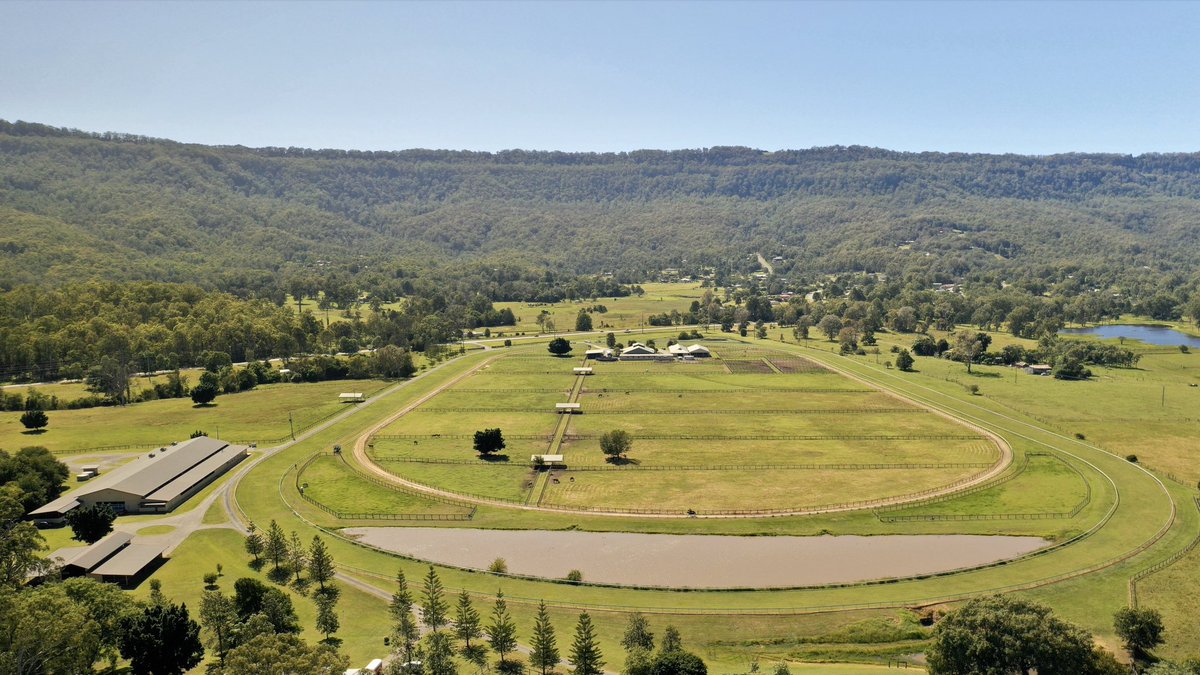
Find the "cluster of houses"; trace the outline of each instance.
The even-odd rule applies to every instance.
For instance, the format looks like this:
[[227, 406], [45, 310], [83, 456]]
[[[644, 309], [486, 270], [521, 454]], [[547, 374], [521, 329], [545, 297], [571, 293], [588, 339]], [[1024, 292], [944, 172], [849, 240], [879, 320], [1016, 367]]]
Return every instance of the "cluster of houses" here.
[[681, 343], [670, 345], [666, 351], [661, 351], [641, 343], [635, 342], [617, 352], [612, 349], [590, 349], [585, 354], [586, 358], [601, 361], [673, 361], [677, 360], [690, 361], [711, 356], [710, 350], [702, 345], [698, 344], [686, 346]]

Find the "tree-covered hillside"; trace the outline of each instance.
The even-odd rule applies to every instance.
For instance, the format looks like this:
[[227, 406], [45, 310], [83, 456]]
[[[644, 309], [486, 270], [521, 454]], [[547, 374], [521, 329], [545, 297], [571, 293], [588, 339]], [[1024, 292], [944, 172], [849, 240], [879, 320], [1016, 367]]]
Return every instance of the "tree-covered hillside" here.
[[740, 148], [598, 154], [512, 151], [499, 153], [433, 151], [370, 152], [201, 146], [113, 134], [99, 135], [0, 121], [0, 287], [102, 278], [178, 281], [235, 291], [272, 284], [294, 268], [312, 268], [330, 260], [355, 275], [396, 261], [420, 268], [468, 260], [553, 268], [568, 272], [618, 271], [632, 281], [664, 266], [711, 265], [720, 269], [754, 269], [754, 252], [787, 259], [776, 272], [797, 276], [864, 270], [952, 281], [969, 276], [993, 281], [1086, 279], [1088, 285], [1137, 295], [1188, 284], [1200, 254], [1200, 155], [1070, 155], [1043, 157], [894, 152], [858, 147], [769, 152]]

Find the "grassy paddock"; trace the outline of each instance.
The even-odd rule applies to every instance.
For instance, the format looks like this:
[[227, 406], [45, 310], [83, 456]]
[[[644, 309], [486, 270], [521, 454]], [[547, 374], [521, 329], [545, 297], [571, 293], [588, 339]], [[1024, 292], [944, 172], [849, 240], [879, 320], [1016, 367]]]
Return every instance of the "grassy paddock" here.
[[306, 485], [304, 494], [320, 503], [341, 513], [354, 514], [430, 514], [434, 513], [459, 514], [468, 512], [470, 508], [433, 501], [413, 494], [391, 489], [362, 480], [339, 459], [330, 455], [323, 455], [306, 465], [298, 479], [302, 487]]
[[15, 448], [31, 445], [42, 445], [57, 453], [109, 446], [134, 445], [158, 445], [187, 439], [193, 431], [202, 430], [215, 437], [239, 441], [275, 440], [289, 433], [289, 412], [298, 431], [346, 408], [347, 404], [337, 401], [338, 393], [351, 389], [371, 395], [389, 384], [382, 381], [363, 381], [340, 381], [305, 384], [283, 384], [265, 385], [247, 392], [219, 396], [212, 406], [196, 407], [190, 399], [169, 399], [152, 401], [121, 407], [107, 407], [49, 412], [49, 428], [42, 434], [27, 434], [19, 422], [20, 413], [10, 412], [0, 413], [0, 447]]
[[666, 510], [684, 511], [788, 509], [824, 506], [910, 494], [947, 485], [967, 478], [982, 469], [906, 469], [900, 470], [800, 470], [795, 469], [630, 471], [585, 472], [577, 471], [554, 471], [554, 478], [545, 490], [541, 503], [570, 507]]

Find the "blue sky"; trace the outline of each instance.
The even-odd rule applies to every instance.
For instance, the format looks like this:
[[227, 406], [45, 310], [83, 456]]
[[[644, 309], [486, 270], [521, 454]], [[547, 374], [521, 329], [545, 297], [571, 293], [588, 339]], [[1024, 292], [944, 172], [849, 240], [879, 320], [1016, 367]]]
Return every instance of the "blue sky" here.
[[363, 3], [5, 2], [0, 13], [0, 117], [99, 131], [123, 131], [199, 143], [378, 149], [402, 148], [616, 150], [744, 145], [766, 149], [859, 144], [906, 150], [1048, 153], [1075, 151], [1200, 151], [1200, 3], [919, 3], [375, 2]]

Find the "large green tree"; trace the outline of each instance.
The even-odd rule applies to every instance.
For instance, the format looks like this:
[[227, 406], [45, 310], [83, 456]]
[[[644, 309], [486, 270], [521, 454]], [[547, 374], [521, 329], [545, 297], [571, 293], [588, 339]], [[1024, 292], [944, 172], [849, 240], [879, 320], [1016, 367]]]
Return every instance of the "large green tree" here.
[[64, 484], [71, 474], [68, 467], [44, 447], [35, 446], [22, 448], [13, 455], [0, 449], [0, 485], [15, 486], [22, 494], [20, 501], [25, 511], [30, 511], [57, 498], [65, 489]]
[[1143, 657], [1150, 651], [1162, 644], [1165, 630], [1161, 614], [1156, 610], [1148, 608], [1134, 608], [1126, 607], [1119, 610], [1114, 616], [1114, 628], [1117, 634], [1122, 640], [1125, 646], [1135, 657]]
[[87, 506], [80, 506], [68, 511], [65, 518], [73, 533], [75, 539], [89, 543], [95, 543], [113, 531], [113, 524], [116, 518], [116, 512], [106, 505], [96, 504]]
[[563, 337], [557, 337], [550, 341], [548, 345], [548, 351], [555, 356], [564, 356], [572, 351], [571, 343]]
[[186, 605], [169, 604], [164, 606], [150, 605], [140, 614], [128, 618], [123, 622], [121, 632], [121, 655], [129, 661], [134, 675], [172, 675], [185, 672], [199, 664], [203, 657], [204, 648], [200, 638], [200, 626], [190, 618]]
[[90, 673], [95, 658], [102, 648], [101, 624], [94, 620], [80, 603], [73, 601], [62, 584], [49, 584], [36, 588], [19, 591], [11, 587], [0, 588], [0, 672], [19, 674], [62, 673]]
[[930, 674], [935, 675], [1021, 675], [1035, 671], [1040, 675], [1097, 675], [1107, 672], [1110, 661], [1095, 646], [1091, 635], [1086, 631], [1057, 617], [1048, 607], [1026, 600], [1008, 596], [994, 595], [969, 601], [962, 607], [946, 615], [936, 626], [932, 641], [926, 651]]
[[216, 675], [302, 675], [341, 675], [349, 665], [349, 659], [327, 645], [311, 646], [297, 636], [290, 634], [267, 633], [254, 636], [229, 652], [222, 667], [209, 671]]

